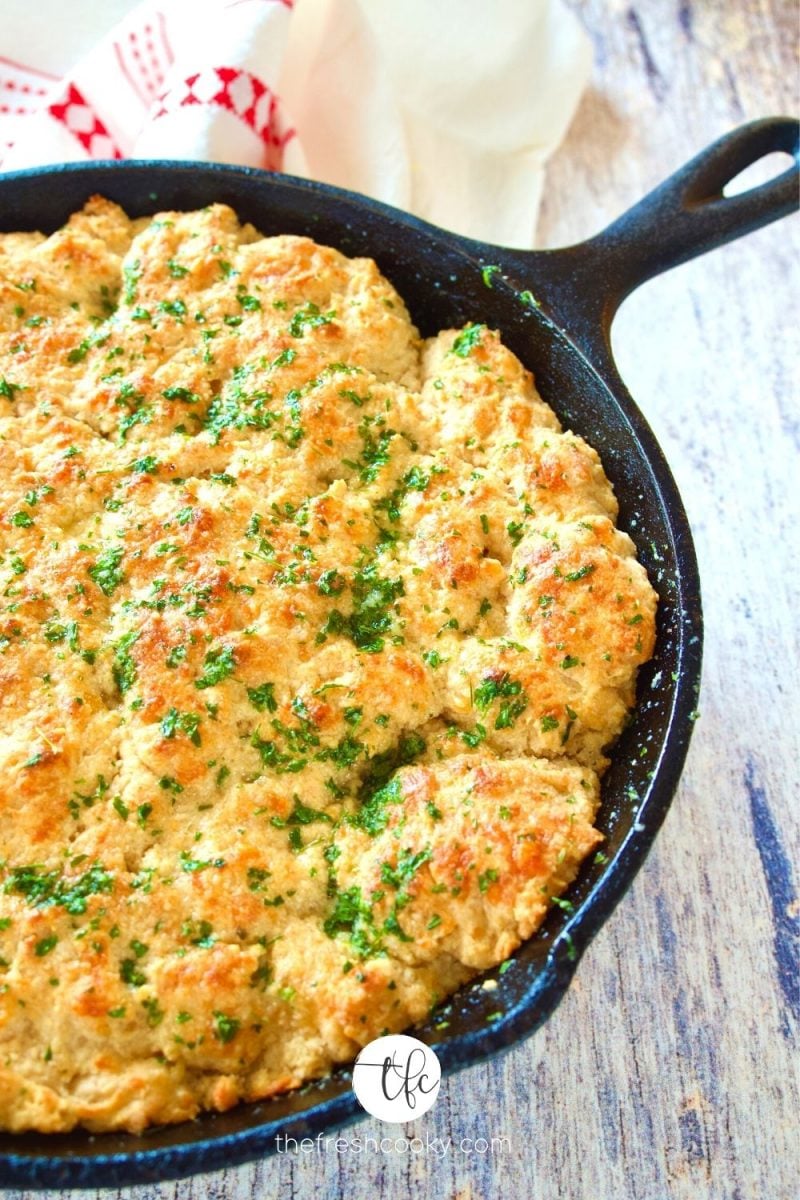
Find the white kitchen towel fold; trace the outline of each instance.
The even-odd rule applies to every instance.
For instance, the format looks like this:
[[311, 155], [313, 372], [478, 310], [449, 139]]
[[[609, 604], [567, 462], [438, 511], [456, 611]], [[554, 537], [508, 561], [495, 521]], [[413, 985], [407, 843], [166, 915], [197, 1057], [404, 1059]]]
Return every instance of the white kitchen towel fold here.
[[462, 234], [516, 246], [531, 246], [546, 160], [564, 136], [589, 73], [591, 54], [583, 29], [558, 0], [302, 0], [149, 0], [135, 5], [126, 0], [36, 0], [3, 0], [0, 22], [0, 169], [9, 170], [52, 162], [104, 158], [174, 158], [241, 163], [310, 177], [372, 195]]

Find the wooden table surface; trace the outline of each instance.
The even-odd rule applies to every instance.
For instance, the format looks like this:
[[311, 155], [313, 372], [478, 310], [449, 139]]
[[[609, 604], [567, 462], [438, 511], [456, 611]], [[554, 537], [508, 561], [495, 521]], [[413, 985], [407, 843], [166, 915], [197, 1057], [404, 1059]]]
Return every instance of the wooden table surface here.
[[[798, 861], [798, 619], [800, 395], [791, 371], [797, 360], [797, 218], [792, 218], [654, 281], [625, 303], [614, 328], [618, 364], [673, 466], [694, 529], [704, 590], [706, 645], [701, 711], [682, 784], [653, 852], [627, 896], [587, 952], [568, 995], [546, 1027], [504, 1057], [447, 1079], [435, 1109], [404, 1132], [452, 1140], [449, 1154], [291, 1154], [179, 1183], [124, 1191], [129, 1200], [264, 1200], [275, 1197], [399, 1200], [412, 1194], [444, 1200], [488, 1200], [510, 1196], [543, 1200], [796, 1200], [800, 1193], [796, 1040], [800, 1015], [796, 943], [800, 915], [791, 860]], [[541, 245], [567, 243], [595, 231], [704, 145], [745, 119], [800, 110], [796, 68], [796, 6], [789, 0], [650, 0], [629, 6], [621, 0], [572, 0], [596, 47], [593, 79], [566, 142], [551, 165], [540, 229]], [[505, 1138], [494, 1153], [461, 1150], [460, 1139]], [[346, 1130], [348, 1137], [396, 1131], [366, 1119]]]

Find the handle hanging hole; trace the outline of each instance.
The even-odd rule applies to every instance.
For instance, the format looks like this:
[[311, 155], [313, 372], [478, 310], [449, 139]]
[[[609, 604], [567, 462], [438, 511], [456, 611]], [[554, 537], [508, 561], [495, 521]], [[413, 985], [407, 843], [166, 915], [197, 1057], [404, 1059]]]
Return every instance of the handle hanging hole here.
[[793, 161], [793, 157], [790, 153], [780, 150], [767, 154], [741, 171], [726, 184], [723, 190], [723, 196], [727, 198], [750, 191], [785, 172]]

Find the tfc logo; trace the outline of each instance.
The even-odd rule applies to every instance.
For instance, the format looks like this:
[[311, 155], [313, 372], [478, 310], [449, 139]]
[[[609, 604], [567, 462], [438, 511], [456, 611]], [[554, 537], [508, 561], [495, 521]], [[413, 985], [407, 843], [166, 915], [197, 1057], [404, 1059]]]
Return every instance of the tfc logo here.
[[405, 1035], [388, 1035], [370, 1042], [358, 1055], [353, 1070], [353, 1089], [361, 1105], [371, 1116], [386, 1122], [402, 1123], [420, 1117], [431, 1109], [436, 1100], [441, 1080], [441, 1067], [435, 1052], [427, 1045], [415, 1038]]

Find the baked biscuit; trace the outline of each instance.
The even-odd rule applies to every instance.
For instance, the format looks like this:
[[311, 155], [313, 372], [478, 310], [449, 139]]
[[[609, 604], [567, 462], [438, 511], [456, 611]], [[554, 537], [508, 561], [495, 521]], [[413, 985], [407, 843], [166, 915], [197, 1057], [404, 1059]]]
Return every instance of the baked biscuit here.
[[140, 1130], [285, 1091], [350, 1059], [373, 1037], [410, 1027], [478, 971], [497, 965], [534, 931], [601, 839], [594, 826], [607, 754], [634, 703], [636, 670], [653, 651], [656, 598], [627, 535], [615, 529], [616, 501], [595, 451], [560, 424], [498, 334], [477, 323], [421, 340], [401, 298], [369, 259], [351, 259], [302, 237], [263, 237], [223, 205], [132, 221], [116, 205], [95, 197], [57, 233], [0, 235], [0, 1127], [10, 1130]]

